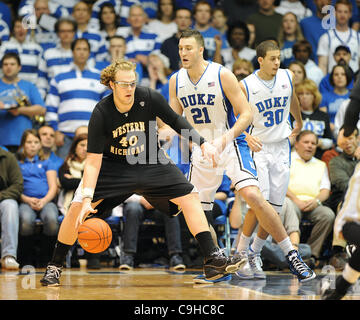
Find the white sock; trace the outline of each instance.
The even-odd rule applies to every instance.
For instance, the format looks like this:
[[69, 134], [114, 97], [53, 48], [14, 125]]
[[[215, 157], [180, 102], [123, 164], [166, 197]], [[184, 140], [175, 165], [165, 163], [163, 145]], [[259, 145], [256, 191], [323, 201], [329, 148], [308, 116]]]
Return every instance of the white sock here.
[[286, 257], [290, 251], [294, 249], [291, 242], [289, 237], [286, 237], [285, 239], [278, 243], [278, 244], [283, 252]]
[[348, 263], [345, 266], [345, 267], [342, 274], [343, 278], [348, 282], [352, 284], [354, 284], [357, 280], [359, 278], [360, 272], [357, 271], [350, 267]]
[[264, 240], [260, 238], [256, 235], [253, 242], [250, 247], [250, 250], [255, 253], [260, 253], [264, 245], [266, 240]]
[[240, 237], [239, 242], [237, 248], [237, 252], [245, 251], [247, 252], [248, 250], [251, 238], [246, 236], [242, 233]]

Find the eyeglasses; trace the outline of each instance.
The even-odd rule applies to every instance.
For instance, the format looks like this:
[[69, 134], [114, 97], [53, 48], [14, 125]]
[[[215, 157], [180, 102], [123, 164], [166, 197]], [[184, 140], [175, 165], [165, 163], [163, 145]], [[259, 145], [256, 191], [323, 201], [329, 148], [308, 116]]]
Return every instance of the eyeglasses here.
[[119, 84], [121, 88], [126, 88], [130, 87], [131, 88], [135, 88], [136, 86], [136, 81], [132, 82], [115, 81], [112, 82], [115, 84]]

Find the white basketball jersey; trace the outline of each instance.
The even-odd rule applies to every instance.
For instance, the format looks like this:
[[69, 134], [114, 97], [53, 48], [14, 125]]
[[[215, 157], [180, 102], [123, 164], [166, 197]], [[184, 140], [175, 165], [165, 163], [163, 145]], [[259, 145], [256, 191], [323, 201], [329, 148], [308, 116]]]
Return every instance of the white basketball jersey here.
[[209, 63], [203, 74], [197, 83], [193, 83], [189, 77], [187, 70], [182, 68], [177, 72], [176, 79], [176, 94], [179, 101], [183, 108], [186, 118], [189, 122], [206, 140], [210, 141], [221, 135], [234, 125], [236, 120], [232, 106], [226, 97], [223, 91], [220, 78], [220, 71], [223, 66], [217, 63], [209, 62]]
[[253, 121], [248, 130], [249, 134], [260, 138], [261, 141], [265, 143], [271, 143], [278, 142], [288, 137], [291, 132], [291, 127], [289, 119], [291, 99], [293, 92], [293, 87], [289, 71], [285, 69], [279, 69], [274, 79], [273, 83], [269, 85], [259, 78], [256, 71], [244, 79], [242, 81], [246, 90], [249, 102], [253, 110]]
[[360, 45], [359, 40], [359, 36], [357, 32], [350, 28], [349, 29], [349, 34], [347, 39], [341, 39], [338, 32], [334, 29], [328, 30], [327, 34], [329, 43], [328, 68], [328, 72], [330, 73], [332, 69], [336, 64], [333, 54], [338, 46], [342, 45], [348, 47], [351, 53], [351, 60], [349, 61], [349, 65], [355, 73], [359, 68], [359, 51]]

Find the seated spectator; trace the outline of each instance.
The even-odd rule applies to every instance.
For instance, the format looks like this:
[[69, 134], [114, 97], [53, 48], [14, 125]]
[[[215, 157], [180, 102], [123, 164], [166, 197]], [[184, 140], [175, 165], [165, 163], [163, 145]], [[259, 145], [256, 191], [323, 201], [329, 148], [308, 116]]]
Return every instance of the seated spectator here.
[[295, 89], [297, 85], [298, 85], [307, 78], [307, 74], [304, 66], [302, 62], [295, 60], [289, 64], [288, 69], [292, 71], [294, 75], [294, 80], [293, 82]]
[[[335, 50], [334, 55], [334, 59], [337, 65], [345, 65], [350, 68], [351, 74], [352, 74], [350, 83], [348, 84], [347, 89], [350, 90], [353, 88], [354, 82], [354, 74], [352, 70], [349, 66], [349, 63], [351, 58], [351, 54], [349, 48], [343, 45], [339, 45]], [[320, 83], [319, 85], [319, 89], [322, 94], [328, 92], [332, 92], [334, 89], [333, 85], [330, 82], [330, 72], [322, 78]]]
[[303, 39], [303, 40], [298, 41], [293, 45], [292, 49], [295, 60], [299, 61], [303, 64], [306, 71], [307, 78], [314, 81], [318, 86], [320, 83], [324, 76], [324, 75], [322, 71], [312, 59], [310, 59], [310, 58], [312, 54], [312, 49], [311, 45], [307, 40]]
[[22, 21], [23, 17], [18, 17], [14, 19], [11, 34], [10, 40], [3, 43], [0, 48], [0, 58], [6, 53], [11, 52], [17, 53], [22, 63], [21, 69], [19, 73], [19, 78], [36, 84], [37, 77], [38, 73], [38, 68], [40, 60], [42, 53], [42, 49], [40, 45], [35, 42], [30, 40], [27, 36], [28, 30], [24, 28]]
[[17, 261], [18, 236], [19, 228], [19, 210], [18, 201], [23, 190], [23, 177], [16, 159], [13, 154], [0, 147], [0, 213], [1, 235], [1, 265], [3, 269], [16, 270], [20, 267]]
[[193, 11], [193, 15], [194, 23], [193, 28], [199, 31], [202, 35], [204, 39], [204, 51], [206, 51], [206, 55], [209, 60], [219, 63], [222, 63], [221, 50], [226, 48], [227, 44], [222, 42], [222, 34], [217, 30], [211, 26], [211, 16], [212, 8], [208, 1], [204, 0], [200, 0], [195, 3]]
[[55, 153], [56, 149], [55, 136], [55, 130], [50, 126], [45, 124], [38, 129], [38, 133], [40, 138], [42, 149], [44, 159], [47, 159], [54, 164], [57, 172], [58, 174], [59, 169], [63, 163], [64, 161], [62, 158], [58, 157]]
[[161, 46], [161, 53], [168, 57], [170, 61], [170, 68], [172, 71], [176, 71], [180, 69], [181, 65], [181, 61], [179, 56], [178, 47], [179, 40], [181, 33], [190, 27], [192, 22], [191, 19], [191, 11], [183, 8], [178, 8], [175, 13], [175, 22], [177, 26], [177, 31], [169, 38], [164, 41]]
[[33, 40], [41, 46], [44, 51], [47, 49], [55, 46], [57, 38], [54, 28], [56, 21], [62, 17], [68, 17], [68, 11], [60, 5], [51, 5], [48, 0], [35, 0], [33, 4], [33, 8], [32, 12], [28, 13], [22, 13], [18, 16], [34, 15], [36, 19], [34, 21], [30, 21], [31, 23], [35, 23], [35, 27], [34, 38]]
[[282, 15], [284, 15], [289, 12], [290, 12], [294, 13], [297, 18], [298, 21], [300, 22], [303, 18], [311, 16], [312, 14], [311, 10], [304, 5], [302, 0], [281, 0], [278, 6], [276, 6], [275, 11], [276, 12]]
[[234, 73], [238, 80], [239, 81], [240, 81], [249, 75], [254, 72], [254, 68], [251, 62], [245, 59], [237, 58], [234, 62], [232, 68], [233, 73]]
[[282, 21], [282, 15], [275, 12], [275, 8], [274, 4], [275, 0], [266, 0], [268, 1], [261, 0], [257, 0], [258, 8], [257, 12], [252, 14], [247, 18], [246, 23], [254, 24], [255, 28], [255, 47], [260, 43], [265, 40], [269, 40], [270, 38], [277, 39]]
[[224, 9], [221, 7], [215, 7], [212, 11], [212, 18], [211, 20], [212, 26], [222, 34], [222, 42], [226, 44], [226, 47], [230, 46], [229, 45], [227, 39], [227, 31], [228, 29], [227, 16]]
[[20, 79], [18, 75], [21, 69], [21, 64], [19, 56], [15, 53], [9, 52], [4, 55], [1, 60], [1, 65], [3, 76], [0, 81], [0, 145], [4, 145], [12, 152], [16, 152], [20, 144], [21, 136], [24, 130], [32, 128], [33, 124], [32, 120], [34, 116], [43, 116], [45, 113], [45, 104], [36, 86], [30, 82]]
[[123, 235], [123, 245], [124, 253], [120, 258], [120, 270], [132, 270], [135, 266], [134, 261], [137, 250], [137, 246], [140, 226], [145, 218], [148, 218], [164, 222], [166, 239], [169, 257], [169, 268], [175, 270], [184, 270], [186, 266], [184, 264], [181, 256], [182, 252], [180, 226], [178, 217], [176, 216], [171, 217], [152, 207], [152, 205], [142, 196], [133, 195], [124, 203], [123, 213], [125, 220]]
[[75, 39], [87, 39], [90, 44], [91, 53], [90, 57], [97, 61], [102, 61], [107, 52], [107, 49], [105, 43], [105, 39], [102, 38], [97, 29], [91, 28], [89, 23], [91, 16], [91, 9], [89, 5], [84, 1], [80, 1], [75, 4], [73, 10], [72, 15], [77, 24], [77, 29], [75, 35]]
[[70, 65], [73, 60], [71, 45], [74, 39], [77, 26], [76, 22], [68, 18], [62, 18], [55, 23], [55, 31], [57, 35], [57, 42], [55, 47], [45, 50], [42, 55], [39, 64], [37, 85], [44, 100], [45, 99], [50, 87], [50, 82], [57, 74], [68, 70]]
[[335, 4], [335, 25], [327, 28], [326, 33], [319, 38], [317, 51], [318, 59], [318, 64], [324, 74], [326, 74], [331, 71], [336, 64], [334, 57], [334, 52], [339, 45], [343, 45], [349, 48], [351, 54], [351, 58], [349, 62], [349, 67], [355, 72], [357, 72], [359, 68], [359, 62], [360, 42], [358, 38], [358, 33], [350, 27], [349, 22], [352, 15], [352, 3], [348, 0], [337, 0]]
[[228, 43], [229, 43], [229, 47], [221, 50], [221, 54], [223, 58], [225, 66], [231, 70], [234, 62], [238, 58], [247, 59], [245, 60], [252, 61], [256, 56], [256, 51], [248, 47], [249, 38], [250, 34], [247, 26], [244, 22], [238, 21], [240, 22], [235, 22], [230, 25], [228, 29], [226, 34]]
[[130, 27], [119, 27], [116, 34], [123, 36], [126, 40], [126, 55], [131, 61], [142, 64], [143, 70], [144, 78], [148, 78], [147, 72], [148, 58], [149, 53], [155, 50], [160, 50], [161, 44], [158, 39], [157, 34], [153, 33], [148, 33], [144, 28], [146, 20], [146, 15], [142, 6], [138, 4], [135, 4], [130, 7], [130, 10], [128, 20]]
[[[300, 225], [299, 218], [294, 207], [292, 202], [289, 198], [285, 198], [280, 217], [287, 233], [293, 246], [299, 253], [303, 260], [307, 260], [311, 258], [311, 247], [306, 243], [300, 243]], [[279, 246], [272, 239], [270, 235], [264, 245], [261, 252], [261, 257], [265, 266], [268, 263], [275, 265], [277, 268], [282, 269], [288, 268], [288, 264], [285, 257], [283, 252]]]
[[120, 27], [120, 20], [118, 15], [115, 10], [115, 8], [113, 4], [109, 2], [106, 2], [101, 6], [98, 18], [100, 26], [99, 27], [99, 32], [101, 36], [105, 41], [106, 48], [108, 51], [109, 47], [109, 41], [116, 33], [118, 27]]
[[334, 130], [334, 124], [335, 116], [342, 102], [348, 99], [350, 93], [347, 87], [350, 83], [352, 79], [352, 75], [350, 70], [347, 66], [341, 65], [334, 66], [330, 75], [330, 84], [334, 87], [333, 91], [330, 91], [322, 93], [323, 97], [322, 101], [320, 104], [320, 110], [328, 113], [330, 118], [330, 125], [333, 132]]
[[85, 39], [76, 39], [72, 44], [73, 62], [67, 72], [57, 74], [50, 82], [50, 90], [46, 100], [47, 110], [45, 118], [49, 125], [55, 129], [56, 137], [57, 155], [64, 159], [67, 155], [73, 139], [75, 131], [80, 125], [87, 125], [94, 107], [108, 92], [107, 88], [100, 83], [100, 70], [88, 66], [88, 60], [90, 56], [90, 43]]
[[175, 17], [175, 0], [159, 0], [157, 6], [157, 12], [156, 19], [151, 20], [146, 26], [146, 31], [154, 33], [158, 35], [158, 39], [161, 43], [170, 37], [177, 32], [178, 28], [176, 22], [174, 21]]
[[331, 0], [317, 0], [315, 1], [311, 1], [311, 4], [316, 6], [312, 15], [308, 17], [304, 18], [300, 21], [300, 25], [305, 39], [307, 39], [311, 45], [312, 49], [312, 53], [310, 58], [317, 64], [318, 64], [317, 50], [319, 38], [325, 33], [326, 33], [327, 29], [323, 28], [323, 24], [324, 18], [328, 15], [328, 11], [323, 10], [323, 6], [330, 5]]
[[150, 82], [149, 87], [155, 90], [161, 91], [163, 86], [168, 83], [171, 74], [170, 65], [169, 59], [164, 55], [157, 51], [150, 53], [148, 58], [149, 60], [148, 68], [147, 66]]
[[291, 163], [289, 185], [287, 195], [292, 202], [300, 220], [304, 218], [311, 221], [313, 227], [309, 238], [307, 242], [310, 246], [313, 257], [317, 260], [321, 257], [321, 253], [324, 242], [332, 230], [335, 217], [334, 212], [328, 207], [322, 204], [330, 196], [331, 187], [326, 164], [320, 160], [314, 157], [318, 143], [316, 134], [308, 130], [304, 130], [298, 135], [294, 146], [295, 148], [291, 155]]
[[60, 186], [61, 190], [58, 199], [58, 207], [60, 212], [64, 215], [66, 214], [72, 200], [74, 193], [80, 182], [82, 177], [84, 168], [87, 150], [87, 134], [81, 134], [75, 137], [68, 154], [64, 162], [59, 170], [59, 178]]
[[[126, 55], [126, 41], [123, 36], [116, 35], [112, 37], [111, 37], [109, 41], [109, 48], [108, 52], [103, 61], [99, 61], [95, 63], [95, 68], [101, 71], [115, 61], [115, 60], [127, 58]], [[140, 63], [136, 63], [136, 67], [137, 81], [139, 83], [141, 83], [143, 76], [143, 71], [142, 67]]]
[[46, 263], [50, 258], [51, 253], [56, 241], [59, 226], [58, 217], [58, 211], [57, 207], [53, 201], [57, 193], [57, 172], [54, 164], [49, 161], [44, 159], [41, 147], [40, 138], [37, 131], [33, 129], [28, 129], [23, 133], [18, 154], [19, 165], [21, 170], [24, 181], [24, 186], [19, 207], [20, 223], [20, 234], [23, 238], [24, 250], [27, 257], [27, 262], [32, 256], [32, 250], [34, 247], [34, 240], [32, 236], [34, 235], [37, 217], [43, 222], [43, 233], [45, 237], [41, 243], [41, 255], [38, 261], [41, 265]]
[[286, 68], [295, 58], [293, 54], [293, 46], [296, 42], [304, 39], [300, 26], [299, 26], [297, 18], [295, 14], [291, 12], [287, 12], [282, 18], [282, 23], [280, 27], [278, 38], [279, 43], [281, 52], [281, 61]]
[[[302, 82], [296, 86], [295, 92], [299, 100], [303, 122], [303, 130], [309, 130], [315, 133], [317, 136], [318, 143], [315, 155], [316, 159], [321, 159], [322, 154], [327, 150], [331, 148], [333, 144], [333, 137], [332, 132], [330, 126], [330, 122], [329, 115], [323, 111], [319, 110], [319, 105], [322, 98], [320, 93], [318, 90], [316, 84], [311, 80], [307, 79]], [[292, 117], [292, 121], [294, 121]]]
[[[348, 137], [343, 136], [344, 129], [341, 127], [337, 142], [342, 151], [339, 155], [331, 159], [329, 163], [329, 175], [331, 183], [331, 194], [329, 198], [325, 203], [337, 214], [340, 209], [342, 203], [346, 192], [348, 188], [349, 181], [353, 174], [360, 159], [360, 147], [358, 147], [358, 140], [359, 132], [357, 129]], [[339, 239], [334, 236], [332, 246], [333, 244], [332, 251], [333, 255], [330, 259], [329, 264], [333, 266], [338, 270], [343, 270], [347, 261], [347, 257], [345, 251], [346, 243], [343, 239]]]

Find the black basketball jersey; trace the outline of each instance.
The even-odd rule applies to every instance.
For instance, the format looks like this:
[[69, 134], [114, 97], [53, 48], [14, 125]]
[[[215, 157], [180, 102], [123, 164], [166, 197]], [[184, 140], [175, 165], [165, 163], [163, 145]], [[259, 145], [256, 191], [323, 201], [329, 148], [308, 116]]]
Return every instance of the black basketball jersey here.
[[103, 153], [103, 158], [115, 160], [122, 163], [137, 164], [144, 164], [167, 163], [170, 161], [166, 155], [165, 151], [161, 149], [158, 143], [156, 120], [156, 116], [169, 125], [172, 126], [180, 116], [172, 110], [163, 96], [154, 90], [144, 87], [138, 86], [135, 91], [134, 103], [132, 107], [128, 112], [124, 113], [119, 112], [114, 103], [113, 94], [104, 98], [95, 106], [89, 122], [88, 131], [88, 152], [95, 153]]

